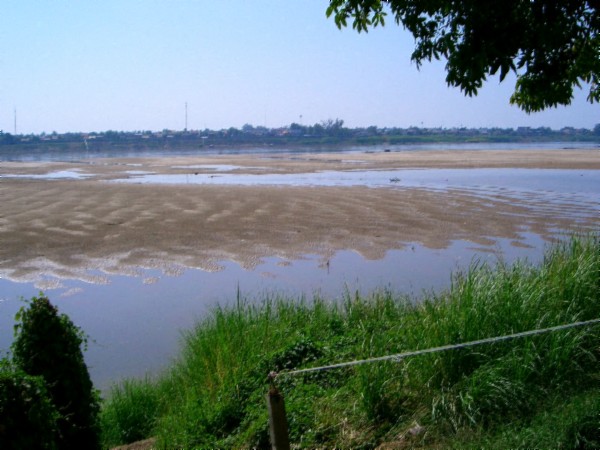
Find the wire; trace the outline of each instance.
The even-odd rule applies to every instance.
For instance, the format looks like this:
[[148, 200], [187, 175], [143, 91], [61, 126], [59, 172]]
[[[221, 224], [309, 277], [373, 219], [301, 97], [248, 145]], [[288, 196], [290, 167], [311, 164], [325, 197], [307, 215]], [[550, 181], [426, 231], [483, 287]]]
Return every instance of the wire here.
[[547, 328], [531, 330], [508, 335], [494, 337], [462, 343], [448, 345], [426, 349], [413, 351], [390, 355], [340, 363], [317, 367], [287, 371], [283, 371], [278, 373], [271, 373], [272, 378], [283, 376], [295, 375], [312, 372], [323, 371], [353, 366], [376, 362], [392, 360], [398, 362], [405, 358], [425, 354], [470, 347], [474, 346], [530, 336], [572, 328], [592, 325], [600, 323], [600, 319], [592, 319], [592, 320], [570, 323]]

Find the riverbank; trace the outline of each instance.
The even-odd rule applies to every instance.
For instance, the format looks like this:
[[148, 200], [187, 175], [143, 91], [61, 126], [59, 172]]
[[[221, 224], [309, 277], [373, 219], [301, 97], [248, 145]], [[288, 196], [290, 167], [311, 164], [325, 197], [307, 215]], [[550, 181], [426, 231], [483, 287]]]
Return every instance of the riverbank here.
[[265, 448], [269, 446], [265, 394], [268, 389], [267, 374], [272, 371], [280, 373], [275, 382], [285, 397], [291, 443], [304, 448], [554, 448], [597, 447], [599, 443], [597, 417], [600, 410], [600, 389], [597, 366], [600, 337], [598, 324], [481, 345], [332, 370], [292, 375], [289, 371], [468, 342], [599, 318], [600, 241], [596, 238], [574, 238], [550, 249], [539, 267], [524, 262], [496, 267], [477, 265], [454, 277], [452, 289], [413, 299], [382, 291], [367, 297], [349, 295], [339, 304], [325, 300], [301, 301], [283, 298], [265, 298], [261, 305], [239, 301], [233, 308], [217, 308], [185, 335], [179, 360], [155, 380], [129, 380], [115, 387], [101, 413], [106, 446], [156, 436], [158, 448]]
[[510, 150], [462, 151], [445, 151], [218, 155], [198, 157], [94, 159], [76, 162], [0, 162], [0, 196], [3, 206], [0, 216], [0, 274], [6, 278], [23, 281], [39, 278], [42, 274], [96, 281], [89, 270], [127, 274], [140, 267], [157, 268], [175, 272], [181, 267], [192, 267], [210, 271], [219, 270], [219, 261], [234, 261], [246, 268], [253, 268], [262, 257], [275, 256], [290, 260], [309, 253], [321, 256], [325, 262], [337, 251], [351, 249], [370, 259], [382, 258], [386, 251], [416, 242], [430, 248], [443, 248], [454, 240], [464, 239], [488, 245], [492, 236], [513, 239], [518, 246], [520, 232], [531, 232], [549, 238], [558, 230], [588, 231], [598, 229], [599, 217], [581, 217], [573, 205], [558, 203], [552, 208], [544, 198], [515, 198], [508, 191], [482, 195], [467, 189], [436, 190], [402, 186], [401, 180], [390, 179], [388, 188], [373, 189], [363, 186], [289, 186], [223, 185], [184, 183], [174, 184], [142, 184], [135, 179], [143, 174], [178, 175], [192, 180], [196, 177], [217, 177], [224, 173], [253, 176], [330, 172], [377, 171], [396, 169], [471, 168], [519, 168], [600, 170], [599, 150]]

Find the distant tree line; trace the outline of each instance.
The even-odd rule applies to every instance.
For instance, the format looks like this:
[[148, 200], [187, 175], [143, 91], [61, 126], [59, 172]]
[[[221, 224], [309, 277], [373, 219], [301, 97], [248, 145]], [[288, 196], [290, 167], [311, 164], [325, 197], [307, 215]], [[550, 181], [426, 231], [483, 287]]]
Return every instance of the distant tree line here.
[[342, 119], [328, 119], [312, 125], [293, 123], [287, 126], [272, 128], [247, 124], [238, 129], [234, 127], [218, 130], [205, 129], [201, 130], [124, 131], [82, 132], [18, 135], [0, 132], [0, 147], [10, 148], [16, 150], [91, 150], [115, 148], [140, 149], [198, 148], [219, 146], [246, 145], [266, 146], [285, 145], [296, 146], [317, 145], [390, 145], [406, 143], [469, 142], [520, 142], [543, 141], [589, 141], [594, 142], [600, 140], [600, 123], [592, 129], [567, 127], [557, 130], [546, 127], [490, 128], [428, 128], [412, 126], [407, 128], [370, 126], [366, 127], [346, 128]]

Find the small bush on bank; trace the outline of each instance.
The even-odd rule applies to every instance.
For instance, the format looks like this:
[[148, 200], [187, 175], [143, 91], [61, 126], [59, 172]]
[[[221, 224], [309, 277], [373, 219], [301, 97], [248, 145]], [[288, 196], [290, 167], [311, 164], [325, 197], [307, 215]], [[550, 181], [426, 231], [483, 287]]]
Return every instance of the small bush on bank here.
[[41, 377], [31, 376], [16, 368], [7, 361], [3, 359], [0, 363], [0, 449], [9, 450], [17, 450], [36, 449], [53, 450], [57, 449], [58, 426], [57, 428], [58, 413], [49, 397], [44, 381]]
[[49, 396], [59, 415], [58, 422], [58, 445], [60, 449], [95, 449], [100, 447], [98, 422], [99, 402], [98, 396], [93, 387], [83, 356], [81, 346], [85, 344], [85, 336], [64, 313], [59, 315], [56, 307], [44, 295], [31, 299], [27, 308], [23, 307], [17, 315], [16, 335], [12, 347], [14, 365], [29, 375], [43, 378]]

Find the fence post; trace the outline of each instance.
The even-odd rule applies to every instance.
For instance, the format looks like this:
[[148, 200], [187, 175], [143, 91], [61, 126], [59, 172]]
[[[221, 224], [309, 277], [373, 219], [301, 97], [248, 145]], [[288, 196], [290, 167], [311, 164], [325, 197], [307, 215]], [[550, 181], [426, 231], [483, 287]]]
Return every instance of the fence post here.
[[271, 382], [271, 386], [267, 395], [266, 395], [269, 417], [269, 427], [272, 450], [289, 450], [290, 448], [288, 433], [288, 430], [284, 399], [282, 395], [277, 389], [273, 383], [275, 374], [270, 374], [269, 377]]

